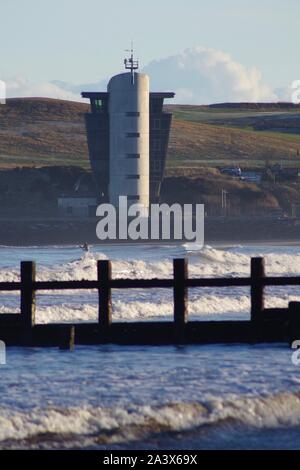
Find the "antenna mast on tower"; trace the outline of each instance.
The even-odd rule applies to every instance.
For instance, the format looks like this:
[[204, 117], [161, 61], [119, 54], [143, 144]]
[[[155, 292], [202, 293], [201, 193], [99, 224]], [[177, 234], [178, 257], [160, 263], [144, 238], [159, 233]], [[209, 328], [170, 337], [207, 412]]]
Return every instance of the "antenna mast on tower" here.
[[126, 50], [126, 52], [130, 52], [131, 54], [130, 58], [126, 58], [124, 61], [125, 69], [127, 69], [131, 71], [132, 84], [133, 82], [134, 84], [134, 71], [138, 69], [139, 68], [139, 64], [138, 60], [134, 60], [134, 54], [133, 43], [131, 44], [131, 48], [130, 50]]

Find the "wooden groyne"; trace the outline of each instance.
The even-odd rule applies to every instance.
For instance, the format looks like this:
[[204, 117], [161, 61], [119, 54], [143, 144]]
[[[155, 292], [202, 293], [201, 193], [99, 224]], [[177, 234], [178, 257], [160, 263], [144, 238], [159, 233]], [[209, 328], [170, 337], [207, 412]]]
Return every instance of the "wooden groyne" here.
[[[212, 343], [228, 343], [291, 342], [296, 339], [300, 339], [300, 303], [292, 302], [285, 308], [266, 309], [264, 305], [264, 291], [266, 286], [300, 286], [300, 277], [265, 277], [264, 258], [251, 258], [251, 277], [221, 278], [188, 278], [188, 263], [186, 259], [173, 259], [173, 277], [169, 279], [112, 279], [111, 261], [103, 260], [97, 262], [97, 280], [63, 281], [36, 281], [36, 263], [29, 261], [21, 261], [20, 282], [0, 282], [0, 291], [20, 291], [20, 314], [0, 314], [0, 339], [8, 345], [23, 346], [53, 346], [71, 350], [74, 344], [83, 344], [87, 345], [109, 343], [136, 345], [203, 344]], [[251, 320], [239, 321], [188, 321], [188, 291], [192, 288], [216, 288], [246, 287], [250, 287], [251, 311]], [[37, 291], [80, 290], [93, 289], [98, 290], [98, 322], [70, 324], [62, 323], [36, 324], [35, 316]], [[113, 289], [173, 289], [174, 310], [173, 321], [113, 322], [112, 293]]]

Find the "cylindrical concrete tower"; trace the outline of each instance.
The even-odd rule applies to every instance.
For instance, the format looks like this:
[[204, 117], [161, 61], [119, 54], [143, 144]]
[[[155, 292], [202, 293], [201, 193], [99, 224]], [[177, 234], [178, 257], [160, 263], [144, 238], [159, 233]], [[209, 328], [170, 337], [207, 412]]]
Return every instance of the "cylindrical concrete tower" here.
[[108, 84], [109, 100], [109, 126], [110, 130], [109, 143], [110, 148], [109, 185], [109, 194], [110, 202], [118, 208], [119, 196], [127, 196], [129, 206], [134, 203], [140, 203], [149, 208], [149, 79], [147, 75], [138, 73], [123, 73], [113, 77]]

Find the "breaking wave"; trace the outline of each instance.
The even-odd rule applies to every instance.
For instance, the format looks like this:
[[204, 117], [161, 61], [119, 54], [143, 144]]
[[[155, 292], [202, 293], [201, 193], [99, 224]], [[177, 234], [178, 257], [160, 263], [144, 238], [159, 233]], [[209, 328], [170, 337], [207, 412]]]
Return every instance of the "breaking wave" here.
[[116, 444], [124, 444], [136, 441], [149, 440], [154, 435], [163, 435], [161, 443], [163, 447], [163, 439], [175, 433], [198, 433], [203, 434], [207, 430], [217, 429], [226, 424], [227, 432], [241, 426], [257, 429], [280, 429], [291, 428], [300, 426], [300, 392], [295, 393], [283, 393], [272, 396], [243, 398], [236, 396], [227, 400], [215, 399], [204, 402], [190, 403], [170, 403], [158, 406], [142, 406], [132, 405], [124, 407], [118, 406], [111, 408], [84, 406], [80, 407], [70, 407], [65, 409], [48, 407], [43, 409], [34, 408], [28, 412], [0, 408], [0, 448], [27, 447], [25, 448], [85, 447], [102, 446]]
[[[234, 276], [236, 275], [245, 276], [249, 275], [250, 269], [250, 255], [237, 251], [217, 249], [207, 246], [200, 250], [184, 254], [189, 258], [189, 273], [191, 277]], [[54, 264], [50, 267], [37, 265], [37, 279], [42, 281], [51, 280], [67, 280], [96, 279], [96, 264], [98, 260], [104, 259], [108, 259], [107, 254], [94, 252], [94, 253], [89, 252], [84, 254], [81, 258], [62, 264]], [[168, 277], [172, 275], [172, 265], [171, 260], [165, 257], [162, 249], [158, 247], [156, 257], [154, 252], [152, 260], [138, 258], [130, 260], [112, 260], [113, 272], [113, 276], [121, 278], [127, 277], [140, 278], [149, 278], [153, 277], [164, 278]], [[289, 253], [264, 253], [263, 250], [255, 252], [256, 256], [264, 256], [266, 261], [266, 270], [269, 275], [284, 274], [290, 275], [299, 273], [300, 259], [300, 249]], [[17, 281], [19, 278], [19, 268], [4, 268], [0, 268], [0, 281]]]
[[[37, 321], [41, 323], [60, 321], [70, 322], [83, 321], [94, 321], [97, 317], [97, 294], [93, 291], [58, 291], [54, 292], [38, 292], [38, 300]], [[189, 311], [191, 318], [215, 319], [222, 318], [232, 319], [247, 318], [249, 314], [249, 288], [240, 288], [222, 289], [212, 288], [210, 289], [190, 289], [189, 300]], [[162, 319], [170, 318], [173, 313], [172, 290], [166, 290], [154, 289], [152, 290], [117, 290], [113, 292], [113, 318], [125, 320]], [[250, 255], [244, 252], [242, 248], [222, 250], [207, 246], [201, 250], [188, 253], [189, 261], [189, 275], [192, 277], [249, 276]], [[78, 280], [85, 279], [92, 280], [96, 279], [96, 265], [98, 259], [107, 259], [107, 255], [103, 253], [89, 253], [84, 254], [81, 258], [64, 263], [37, 267], [37, 279], [42, 281], [51, 280]], [[172, 262], [164, 257], [162, 248], [153, 251], [154, 260], [141, 259], [123, 260], [113, 260], [113, 276], [120, 278], [167, 278], [172, 276]], [[265, 255], [267, 273], [271, 275], [283, 274], [288, 275], [299, 274], [300, 258], [300, 251], [294, 249], [289, 253], [282, 253], [270, 252]], [[292, 287], [267, 288], [266, 307], [286, 307], [289, 301], [300, 299], [299, 289]], [[1, 304], [0, 313], [19, 312], [18, 294], [14, 293], [0, 293]], [[19, 269], [12, 269], [2, 268], [0, 272], [0, 281], [15, 281], [19, 279]], [[257, 255], [262, 254], [257, 250]]]

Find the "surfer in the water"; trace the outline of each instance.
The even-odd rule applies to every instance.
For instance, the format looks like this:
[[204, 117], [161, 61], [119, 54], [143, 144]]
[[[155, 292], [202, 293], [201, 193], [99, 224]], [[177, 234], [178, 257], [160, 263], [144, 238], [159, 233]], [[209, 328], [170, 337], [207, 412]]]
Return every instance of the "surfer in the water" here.
[[87, 242], [83, 242], [85, 243], [82, 245], [80, 245], [81, 249], [84, 251], [88, 252], [89, 250], [89, 246]]

